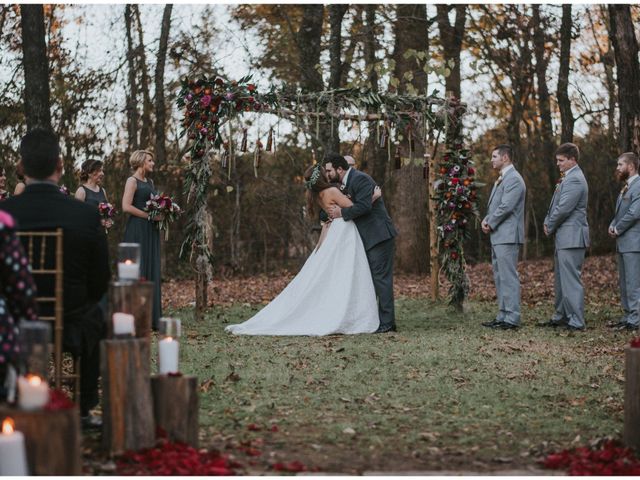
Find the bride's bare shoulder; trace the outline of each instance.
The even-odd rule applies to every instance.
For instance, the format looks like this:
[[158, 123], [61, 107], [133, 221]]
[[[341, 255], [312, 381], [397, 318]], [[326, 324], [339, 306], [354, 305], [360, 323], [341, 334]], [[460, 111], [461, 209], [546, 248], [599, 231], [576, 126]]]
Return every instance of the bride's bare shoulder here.
[[320, 197], [324, 199], [327, 198], [333, 198], [337, 195], [341, 194], [340, 190], [336, 187], [330, 187], [325, 189], [320, 192]]

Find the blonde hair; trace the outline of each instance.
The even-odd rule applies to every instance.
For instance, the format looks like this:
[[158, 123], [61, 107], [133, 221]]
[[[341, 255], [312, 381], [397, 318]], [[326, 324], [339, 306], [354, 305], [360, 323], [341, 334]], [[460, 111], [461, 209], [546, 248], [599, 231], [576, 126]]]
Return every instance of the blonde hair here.
[[145, 158], [148, 154], [153, 160], [154, 156], [153, 153], [147, 150], [135, 150], [131, 155], [129, 161], [130, 167], [134, 170], [138, 169], [144, 164]]

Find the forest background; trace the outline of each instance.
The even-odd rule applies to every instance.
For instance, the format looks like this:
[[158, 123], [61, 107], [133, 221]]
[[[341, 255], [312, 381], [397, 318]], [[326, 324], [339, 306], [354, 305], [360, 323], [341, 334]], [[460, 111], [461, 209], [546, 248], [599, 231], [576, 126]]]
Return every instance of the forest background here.
[[[559, 143], [572, 140], [581, 148], [581, 166], [589, 183], [589, 219], [592, 240], [591, 255], [613, 252], [616, 245], [606, 234], [620, 186], [614, 179], [615, 160], [620, 153], [637, 149], [640, 126], [640, 76], [637, 43], [640, 7], [635, 5], [402, 5], [355, 4], [351, 5], [117, 5], [90, 5], [0, 6], [0, 160], [9, 172], [9, 188], [14, 187], [19, 138], [44, 110], [50, 111], [49, 123], [62, 139], [65, 174], [63, 182], [75, 192], [78, 166], [87, 158], [105, 161], [105, 189], [118, 210], [128, 169], [128, 157], [134, 149], [149, 148], [156, 153], [155, 185], [184, 205], [183, 178], [188, 140], [181, 136], [181, 113], [175, 104], [181, 78], [203, 75], [237, 79], [250, 73], [259, 90], [289, 85], [307, 92], [359, 87], [390, 93], [455, 95], [469, 106], [463, 129], [476, 163], [478, 180], [485, 183], [478, 196], [482, 213], [496, 175], [488, 162], [493, 146], [506, 142], [514, 146], [517, 167], [527, 183], [525, 260], [552, 254], [552, 240], [544, 238], [541, 226], [558, 176], [553, 153]], [[293, 122], [268, 114], [245, 113], [236, 127], [238, 145], [243, 127], [247, 128], [249, 149], [227, 171], [214, 159], [210, 201], [213, 232], [214, 273], [218, 276], [297, 270], [315, 244], [318, 220], [304, 215], [303, 170], [329, 150], [348, 154], [383, 187], [385, 201], [399, 230], [395, 269], [409, 273], [426, 273], [429, 263], [427, 187], [421, 162], [414, 161], [401, 132], [394, 132], [392, 150], [381, 149], [375, 126], [343, 120], [334, 132], [307, 116]], [[189, 264], [178, 259], [182, 223], [174, 227], [163, 249], [164, 277], [191, 276]], [[465, 250], [470, 264], [486, 261], [491, 253], [478, 225], [474, 225]], [[252, 162], [257, 140], [265, 144], [270, 128], [274, 128], [276, 152], [264, 152], [257, 177]], [[120, 213], [109, 236], [111, 250], [121, 241], [125, 218]]]

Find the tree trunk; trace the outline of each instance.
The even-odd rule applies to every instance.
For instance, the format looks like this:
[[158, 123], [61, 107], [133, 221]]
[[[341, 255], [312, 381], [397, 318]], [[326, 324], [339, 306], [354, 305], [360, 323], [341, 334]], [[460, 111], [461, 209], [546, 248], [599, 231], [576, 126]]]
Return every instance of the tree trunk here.
[[166, 145], [165, 141], [166, 131], [165, 121], [166, 115], [166, 109], [164, 93], [164, 77], [165, 65], [169, 34], [171, 20], [172, 4], [167, 4], [164, 9], [161, 30], [159, 47], [157, 57], [155, 72], [155, 160], [157, 164], [162, 165], [166, 163]]
[[[423, 177], [422, 156], [424, 152], [421, 138], [415, 138], [412, 158], [420, 160], [420, 166], [412, 162], [395, 171], [389, 204], [393, 219], [401, 233], [396, 240], [396, 265], [399, 270], [423, 273], [427, 271], [429, 247], [427, 217], [427, 188]], [[428, 52], [428, 25], [425, 5], [404, 4], [396, 6], [397, 16], [394, 28], [395, 36], [395, 44], [393, 57], [396, 63], [394, 75], [399, 80], [398, 93], [403, 94], [408, 93], [414, 89], [421, 94], [427, 91], [427, 76], [423, 69], [416, 70], [416, 59], [412, 57], [405, 58], [404, 54], [410, 49], [419, 52]], [[409, 157], [409, 145], [407, 139], [407, 131], [398, 132], [405, 138], [395, 147], [402, 149], [404, 158]]]
[[[343, 64], [341, 59], [342, 49], [342, 36], [341, 31], [343, 18], [348, 9], [348, 5], [342, 4], [333, 4], [328, 6], [329, 12], [330, 34], [329, 46], [330, 60], [330, 78], [329, 83], [330, 89], [337, 89], [341, 87], [342, 72]], [[339, 121], [330, 122], [331, 127], [330, 136], [328, 147], [329, 151], [339, 152], [340, 148], [339, 125]]]
[[574, 117], [572, 112], [570, 99], [568, 93], [569, 76], [570, 70], [571, 46], [572, 14], [572, 4], [563, 4], [562, 9], [562, 14], [560, 46], [560, 63], [557, 92], [557, 96], [561, 119], [561, 143], [573, 142]]
[[640, 68], [638, 60], [638, 44], [635, 34], [630, 5], [612, 4], [608, 6], [610, 17], [611, 31], [616, 61], [618, 88], [619, 131], [618, 145], [621, 152], [628, 152], [633, 150], [634, 127], [640, 116]]
[[167, 438], [173, 442], [183, 442], [197, 449], [199, 444], [199, 406], [198, 383], [197, 377], [184, 375], [178, 376], [158, 375], [151, 378], [151, 385], [153, 401], [153, 409], [156, 428], [161, 429], [167, 434]]
[[[591, 27], [594, 34], [594, 40], [598, 48], [600, 60], [603, 66], [605, 73], [606, 83], [608, 95], [608, 107], [607, 111], [608, 127], [608, 135], [611, 145], [615, 145], [616, 131], [616, 122], [615, 117], [617, 93], [614, 72], [615, 62], [615, 58], [612, 46], [611, 35], [607, 35], [605, 48], [600, 45], [597, 37], [594, 23], [591, 16], [591, 11], [587, 10], [588, 17], [590, 21]], [[605, 5], [600, 5], [599, 12], [606, 26], [607, 31], [611, 33], [608, 10]]]
[[135, 51], [133, 46], [132, 29], [132, 17], [131, 4], [125, 5], [125, 29], [127, 44], [127, 59], [128, 71], [129, 91], [127, 95], [126, 109], [127, 113], [127, 125], [129, 149], [131, 151], [139, 149], [138, 130], [138, 123], [137, 100], [138, 94], [136, 76]]
[[545, 34], [542, 20], [540, 16], [540, 6], [536, 4], [532, 5], [533, 13], [533, 32], [534, 48], [536, 63], [535, 69], [536, 73], [538, 100], [538, 108], [540, 115], [540, 122], [543, 162], [547, 167], [550, 179], [554, 178], [556, 171], [554, 153], [555, 148], [553, 138], [552, 120], [550, 98], [546, 77], [549, 58], [546, 54], [545, 44], [547, 39]]
[[143, 29], [139, 9], [137, 4], [132, 4], [132, 11], [136, 19], [137, 24], [138, 42], [137, 52], [138, 60], [138, 68], [140, 76], [140, 85], [143, 102], [143, 110], [141, 120], [140, 145], [144, 148], [149, 148], [151, 145], [152, 117], [153, 106], [150, 95], [149, 86], [150, 82], [147, 70], [145, 49], [143, 35]]
[[[466, 5], [460, 4], [454, 6], [450, 5], [436, 4], [437, 12], [437, 20], [440, 37], [443, 49], [445, 63], [449, 64], [450, 73], [445, 79], [445, 86], [446, 92], [451, 92], [456, 98], [460, 99], [461, 95], [461, 69], [460, 54], [465, 31], [466, 15]], [[449, 11], [455, 7], [456, 15], [454, 26], [449, 23]]]
[[20, 7], [21, 15], [23, 62], [25, 79], [24, 100], [27, 130], [39, 127], [51, 129], [49, 77], [49, 66], [45, 36], [44, 13], [42, 4], [22, 4]]

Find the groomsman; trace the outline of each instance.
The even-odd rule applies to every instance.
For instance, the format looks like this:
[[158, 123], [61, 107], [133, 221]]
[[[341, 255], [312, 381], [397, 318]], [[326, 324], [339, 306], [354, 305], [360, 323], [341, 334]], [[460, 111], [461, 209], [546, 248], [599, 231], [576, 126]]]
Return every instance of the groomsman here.
[[625, 184], [617, 198], [615, 216], [609, 227], [609, 235], [616, 240], [616, 247], [618, 254], [619, 282], [621, 301], [624, 315], [620, 321], [611, 327], [617, 330], [634, 330], [639, 327], [640, 271], [640, 181], [638, 181], [638, 170], [640, 166], [640, 160], [635, 153], [629, 152], [621, 155], [617, 161], [616, 178]]
[[513, 149], [508, 145], [500, 145], [493, 150], [491, 158], [492, 167], [500, 172], [499, 176], [493, 187], [488, 204], [488, 212], [481, 225], [484, 233], [490, 235], [492, 254], [492, 263], [499, 310], [497, 317], [493, 321], [482, 323], [485, 327], [500, 329], [517, 329], [520, 324], [520, 282], [517, 270], [517, 264], [520, 246], [524, 243], [524, 210], [526, 191], [525, 183], [513, 164]]
[[547, 236], [555, 235], [555, 311], [550, 321], [541, 325], [553, 327], [562, 326], [571, 331], [580, 331], [585, 329], [584, 314], [584, 292], [581, 276], [581, 272], [586, 249], [590, 245], [587, 212], [588, 186], [583, 173], [578, 165], [579, 157], [579, 148], [571, 143], [563, 143], [556, 151], [555, 156], [560, 175], [549, 209], [544, 221], [544, 231]]

